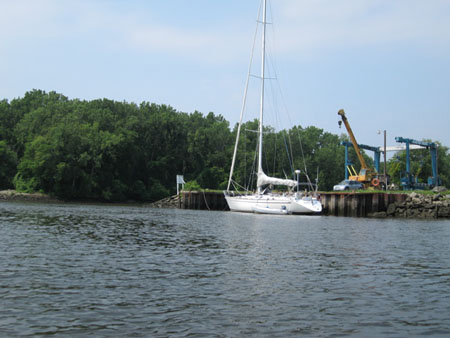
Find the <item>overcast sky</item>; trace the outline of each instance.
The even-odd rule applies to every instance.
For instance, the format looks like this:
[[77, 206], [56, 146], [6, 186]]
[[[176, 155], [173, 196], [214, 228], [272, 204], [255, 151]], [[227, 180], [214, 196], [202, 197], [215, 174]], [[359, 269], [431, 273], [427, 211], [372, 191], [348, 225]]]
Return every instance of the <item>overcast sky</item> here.
[[[34, 88], [62, 93], [70, 98], [91, 99], [104, 98], [137, 103], [144, 101], [170, 105], [179, 111], [222, 114], [233, 126], [238, 120], [260, 0], [0, 0], [0, 98], [13, 99]], [[394, 136], [400, 136], [417, 139], [432, 139], [450, 147], [450, 0], [271, 0], [269, 32], [274, 32], [277, 74], [285, 103], [291, 115], [290, 123], [305, 126], [313, 125], [335, 134], [344, 133], [337, 126], [339, 108], [345, 110], [359, 142], [376, 146], [382, 146], [382, 137], [376, 131], [387, 129], [388, 145], [395, 145]]]

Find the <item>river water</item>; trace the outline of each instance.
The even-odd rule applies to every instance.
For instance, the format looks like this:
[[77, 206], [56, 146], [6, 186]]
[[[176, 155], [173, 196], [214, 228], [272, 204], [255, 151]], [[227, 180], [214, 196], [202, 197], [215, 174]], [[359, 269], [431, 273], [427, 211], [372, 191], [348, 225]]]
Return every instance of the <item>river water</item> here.
[[346, 336], [369, 337], [450, 336], [450, 221], [386, 220], [328, 217], [277, 216], [184, 210], [156, 209], [134, 206], [0, 203], [0, 336], [115, 337], [236, 337], [240, 336], [267, 337], [309, 336], [316, 337]]

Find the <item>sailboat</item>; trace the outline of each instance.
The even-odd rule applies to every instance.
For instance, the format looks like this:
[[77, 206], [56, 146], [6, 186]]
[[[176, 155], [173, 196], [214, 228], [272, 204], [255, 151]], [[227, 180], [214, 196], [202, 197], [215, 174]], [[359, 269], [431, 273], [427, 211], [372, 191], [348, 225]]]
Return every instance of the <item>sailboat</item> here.
[[[263, 0], [262, 27], [261, 75], [260, 76], [261, 81], [259, 114], [258, 133], [258, 145], [257, 186], [257, 191], [250, 193], [242, 193], [230, 190], [236, 158], [243, 113], [245, 104], [243, 106], [239, 123], [227, 190], [224, 192], [225, 198], [231, 211], [281, 215], [292, 214], [319, 214], [322, 210], [322, 206], [320, 198], [317, 194], [317, 184], [315, 192], [299, 192], [299, 178], [300, 170], [296, 171], [297, 177], [297, 181], [290, 179], [283, 179], [269, 176], [265, 174], [262, 164], [263, 148], [263, 128], [265, 83], [266, 41], [266, 16], [267, 0]], [[273, 193], [268, 189], [263, 188], [272, 186], [284, 186], [289, 187], [291, 191], [280, 193]], [[250, 76], [250, 69], [247, 79], [246, 92], [248, 86], [248, 80]], [[246, 93], [244, 95], [244, 103], [246, 94]]]

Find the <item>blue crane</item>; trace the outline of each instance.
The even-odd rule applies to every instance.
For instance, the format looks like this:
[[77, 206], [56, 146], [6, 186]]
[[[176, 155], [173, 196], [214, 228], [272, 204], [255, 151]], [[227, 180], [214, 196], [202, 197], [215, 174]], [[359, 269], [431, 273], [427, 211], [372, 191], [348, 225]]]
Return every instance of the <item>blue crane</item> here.
[[[438, 175], [437, 152], [437, 144], [432, 142], [419, 141], [412, 139], [400, 137], [395, 137], [396, 142], [405, 143], [406, 147], [406, 170], [405, 174], [401, 178], [401, 184], [404, 190], [419, 189], [423, 189], [427, 187], [433, 187], [438, 186], [442, 183]], [[432, 176], [428, 178], [427, 184], [422, 183], [418, 183], [417, 180], [411, 172], [410, 163], [410, 145], [416, 145], [421, 146], [425, 148], [430, 149], [431, 156], [432, 172]]]

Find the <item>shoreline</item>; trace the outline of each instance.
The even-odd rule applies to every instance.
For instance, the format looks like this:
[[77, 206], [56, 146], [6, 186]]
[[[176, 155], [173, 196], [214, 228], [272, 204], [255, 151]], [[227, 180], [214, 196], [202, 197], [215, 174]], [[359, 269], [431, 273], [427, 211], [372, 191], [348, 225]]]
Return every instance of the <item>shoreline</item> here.
[[127, 201], [115, 202], [111, 202], [95, 200], [90, 200], [86, 199], [82, 200], [69, 200], [61, 199], [46, 194], [40, 193], [26, 193], [15, 191], [17, 190], [9, 189], [7, 190], [0, 190], [0, 202], [21, 202], [44, 203], [73, 204], [86, 204], [109, 205], [130, 205], [143, 206], [150, 205], [153, 203], [143, 202]]
[[[327, 216], [341, 216], [346, 217], [350, 216], [370, 218], [389, 218], [439, 219], [450, 219], [450, 194], [423, 195], [415, 192], [393, 195], [376, 193], [372, 194], [338, 193], [322, 193], [324, 208], [322, 215]], [[97, 201], [64, 200], [41, 193], [23, 193], [11, 189], [7, 190], [0, 190], [0, 202], [23, 202], [46, 203], [66, 203], [118, 205], [136, 205], [154, 208], [165, 208], [211, 210], [226, 210], [221, 200], [222, 194], [211, 192], [183, 192], [178, 196], [170, 196], [159, 201], [151, 203], [127, 202], [116, 203]]]
[[48, 195], [40, 193], [23, 193], [15, 190], [9, 189], [7, 190], [0, 190], [0, 201], [4, 201], [9, 202], [7, 201], [30, 202], [53, 203], [63, 203], [66, 202], [55, 197], [52, 197]]

